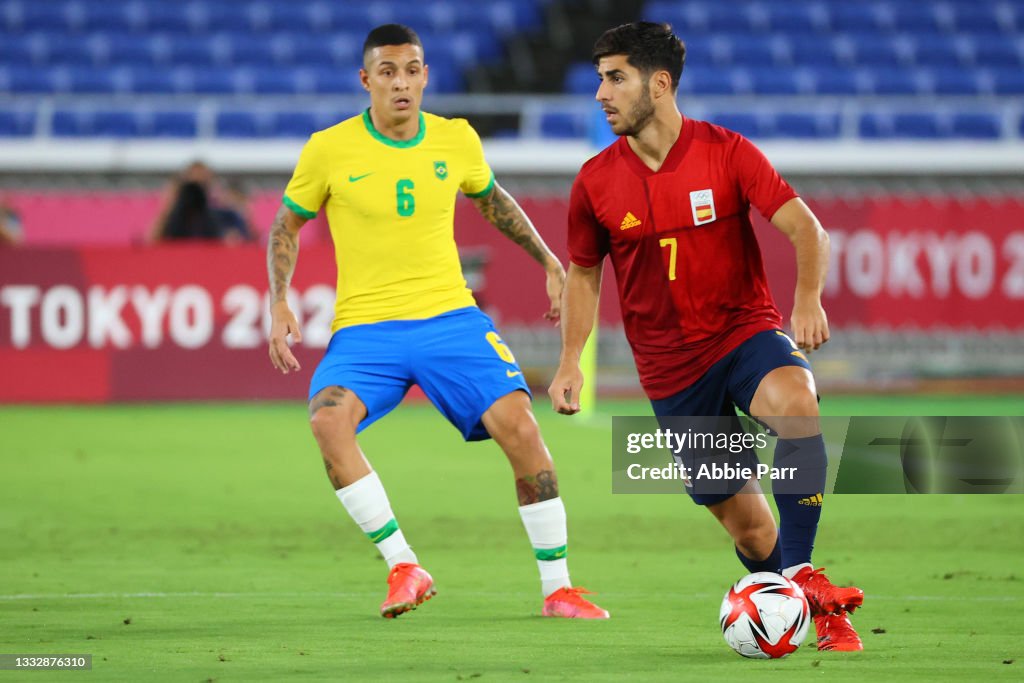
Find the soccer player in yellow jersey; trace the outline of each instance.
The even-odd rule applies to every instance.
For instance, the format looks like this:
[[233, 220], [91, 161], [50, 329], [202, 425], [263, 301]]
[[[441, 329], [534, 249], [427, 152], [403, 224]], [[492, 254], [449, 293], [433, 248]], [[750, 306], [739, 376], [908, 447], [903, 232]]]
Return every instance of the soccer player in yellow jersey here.
[[372, 30], [364, 43], [361, 82], [370, 95], [370, 107], [361, 114], [311, 136], [303, 150], [272, 227], [268, 252], [272, 322], [269, 347], [272, 364], [283, 373], [300, 369], [286, 338], [301, 342], [301, 332], [285, 297], [297, 261], [299, 229], [325, 205], [338, 263], [337, 297], [332, 340], [312, 379], [309, 394], [310, 421], [330, 479], [343, 506], [389, 563], [389, 591], [380, 613], [390, 619], [415, 608], [435, 593], [433, 578], [419, 564], [396, 521], [382, 483], [358, 445], [357, 434], [397, 406], [413, 383], [419, 385], [441, 413], [469, 440], [494, 439], [505, 453], [513, 469], [522, 519], [536, 557], [541, 577], [545, 616], [607, 619], [608, 613], [587, 600], [570, 582], [566, 559], [566, 519], [553, 464], [532, 413], [529, 391], [514, 357], [486, 315], [478, 309], [462, 274], [453, 233], [454, 203], [459, 190], [472, 199], [483, 215], [545, 267], [550, 320], [557, 320], [565, 271], [515, 201], [495, 182], [476, 133], [465, 120], [438, 117], [419, 110], [428, 75], [421, 41], [411, 28], [390, 23]]

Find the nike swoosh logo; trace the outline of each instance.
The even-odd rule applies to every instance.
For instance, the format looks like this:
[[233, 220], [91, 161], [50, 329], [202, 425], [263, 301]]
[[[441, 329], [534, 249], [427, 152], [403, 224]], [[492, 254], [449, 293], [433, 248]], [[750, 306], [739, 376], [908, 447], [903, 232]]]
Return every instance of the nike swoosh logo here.
[[506, 370], [506, 374], [508, 378], [513, 378], [522, 374], [522, 373], [523, 372], [519, 371], [514, 372], [510, 370]]
[[350, 183], [356, 182], [373, 174], [372, 172], [361, 175], [355, 176], [349, 175], [348, 179]]

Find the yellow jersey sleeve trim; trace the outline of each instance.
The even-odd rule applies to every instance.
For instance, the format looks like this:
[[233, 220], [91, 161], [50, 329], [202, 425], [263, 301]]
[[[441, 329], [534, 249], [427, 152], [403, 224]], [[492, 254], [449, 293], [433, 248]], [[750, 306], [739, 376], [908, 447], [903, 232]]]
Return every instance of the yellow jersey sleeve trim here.
[[471, 193], [467, 192], [464, 193], [466, 197], [473, 198], [480, 198], [485, 196], [489, 194], [492, 190], [495, 184], [495, 178], [492, 170], [490, 175], [490, 179], [488, 183], [484, 189], [478, 192]]
[[317, 212], [306, 210], [286, 195], [284, 195], [283, 200], [284, 205], [298, 215], [308, 220], [316, 217]]

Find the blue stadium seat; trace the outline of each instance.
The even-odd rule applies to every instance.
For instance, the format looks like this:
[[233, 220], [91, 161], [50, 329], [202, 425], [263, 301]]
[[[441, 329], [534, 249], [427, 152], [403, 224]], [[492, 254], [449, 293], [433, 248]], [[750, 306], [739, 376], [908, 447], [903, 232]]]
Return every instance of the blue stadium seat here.
[[958, 49], [956, 44], [952, 38], [944, 35], [918, 35], [913, 38], [912, 42], [913, 46], [915, 63], [922, 66], [957, 67], [964, 63], [963, 56]]
[[962, 33], [981, 34], [997, 34], [1005, 30], [992, 5], [985, 3], [973, 3], [969, 5], [955, 5], [950, 8], [953, 14], [953, 20], [951, 30]]
[[363, 92], [358, 76], [358, 67], [356, 64], [334, 68], [322, 68], [314, 70], [315, 92], [327, 94], [331, 93], [344, 94], [359, 93]]
[[866, 34], [888, 29], [881, 20], [876, 11], [876, 6], [863, 3], [845, 3], [830, 3], [828, 8], [830, 25], [833, 31], [840, 32], [862, 33]]
[[217, 136], [228, 138], [251, 138], [263, 136], [265, 133], [257, 119], [256, 114], [250, 111], [222, 111], [217, 114], [215, 126]]
[[191, 89], [187, 82], [187, 74], [179, 70], [172, 70], [164, 67], [138, 66], [129, 69], [131, 84], [131, 92], [139, 94], [165, 94], [187, 92]]
[[138, 137], [140, 130], [139, 122], [133, 112], [118, 110], [91, 111], [85, 110], [57, 110], [54, 115], [52, 125], [52, 131], [55, 136], [62, 137], [94, 137], [115, 138]]
[[799, 39], [789, 40], [789, 51], [795, 64], [799, 65], [819, 68], [826, 67], [837, 67], [841, 65], [841, 59], [836, 47], [836, 42], [831, 38], [810, 36]]
[[707, 117], [710, 122], [752, 138], [769, 137], [773, 135], [774, 131], [772, 123], [768, 117], [744, 112], [716, 112]]
[[[749, 75], [744, 71], [732, 69], [700, 69], [688, 74], [684, 73], [680, 83], [680, 90], [685, 93], [689, 93], [703, 96], [710, 95], [721, 95], [744, 94], [751, 92], [753, 86]], [[596, 84], [594, 89], [596, 93]]]
[[730, 63], [738, 66], [763, 67], [773, 64], [784, 65], [786, 61], [782, 58], [786, 52], [778, 48], [771, 37], [752, 35], [745, 37], [736, 37], [728, 42], [728, 52], [731, 56]]
[[795, 3], [776, 3], [767, 5], [767, 29], [774, 33], [781, 33], [798, 34], [802, 37], [815, 33], [827, 30], [827, 13], [822, 6], [813, 4]]
[[157, 111], [152, 118], [152, 135], [156, 137], [189, 138], [195, 137], [197, 133], [197, 117], [194, 111]]
[[807, 138], [821, 139], [839, 137], [839, 113], [820, 114], [780, 113], [775, 116], [774, 124], [775, 128], [775, 135], [779, 137], [796, 138], [800, 139]]
[[312, 112], [276, 112], [271, 120], [270, 135], [275, 137], [296, 138], [306, 138], [319, 129], [317, 118]]
[[[764, 95], [797, 95], [806, 92], [810, 89], [802, 86], [800, 75], [796, 70], [790, 69], [769, 68], [757, 68], [749, 70], [754, 93]], [[813, 83], [808, 85], [813, 89]]]
[[821, 95], [853, 95], [864, 94], [871, 90], [865, 83], [867, 79], [865, 73], [841, 68], [819, 68], [812, 71], [815, 81], [814, 93]]
[[897, 31], [918, 34], [939, 32], [943, 30], [934, 3], [928, 2], [908, 2], [904, 3], [894, 3], [887, 6], [892, 11], [895, 22], [894, 27]]
[[[974, 36], [972, 40], [972, 45], [975, 62], [978, 66], [988, 66], [1002, 68], [1024, 68], [1024, 42], [1019, 38], [1014, 38], [1003, 36], [988, 36], [984, 37]], [[1024, 19], [1024, 11], [1021, 18]]]
[[858, 66], [864, 66], [887, 69], [898, 67], [909, 62], [908, 55], [904, 54], [898, 39], [888, 35], [871, 35], [860, 34], [848, 36], [848, 43], [853, 49], [853, 63]]
[[151, 2], [142, 4], [143, 10], [143, 20], [147, 30], [175, 33], [188, 33], [192, 28], [187, 14], [178, 3], [171, 3]]
[[978, 76], [974, 70], [952, 69], [941, 69], [926, 74], [933, 81], [933, 92], [940, 95], [978, 95], [981, 91]]
[[117, 72], [109, 69], [97, 69], [86, 67], [73, 67], [57, 71], [61, 90], [73, 93], [88, 94], [112, 94], [126, 90], [130, 87], [130, 82], [119, 82]]
[[980, 113], [958, 113], [953, 116], [951, 125], [952, 135], [956, 137], [980, 139], [998, 139], [1001, 135], [1001, 124], [1000, 119], [996, 114]]
[[19, 3], [11, 3], [8, 12], [14, 11], [19, 20], [9, 23], [20, 30], [28, 32], [35, 31], [66, 32], [70, 30], [71, 26], [65, 6], [59, 4], [55, 5], [47, 2], [28, 2], [23, 0]]
[[879, 95], [910, 95], [923, 92], [921, 81], [916, 71], [908, 69], [879, 69], [872, 72], [872, 91]]
[[924, 112], [913, 112], [911, 113], [867, 113], [862, 116], [859, 123], [859, 129], [862, 137], [871, 138], [903, 138], [934, 139], [946, 136], [935, 114]]
[[50, 39], [46, 41], [46, 63], [54, 65], [82, 65], [95, 62], [94, 56], [96, 52], [91, 38], [79, 36], [63, 36], [59, 39]]
[[7, 65], [22, 65], [26, 66], [43, 61], [46, 46], [45, 39], [38, 36], [24, 36], [12, 35], [10, 36], [0, 36], [0, 64]]
[[81, 29], [93, 32], [125, 33], [139, 28], [138, 23], [134, 20], [132, 12], [130, 12], [128, 3], [116, 2], [90, 2], [82, 5], [83, 18]]
[[240, 66], [247, 65], [271, 65], [273, 61], [273, 53], [269, 50], [265, 39], [253, 34], [243, 35], [232, 34], [221, 37], [229, 55], [230, 63]]
[[541, 135], [546, 138], [585, 138], [588, 132], [587, 123], [587, 117], [583, 112], [548, 111], [541, 114], [540, 125]]
[[1024, 95], [1024, 73], [1019, 69], [997, 69], [992, 71], [992, 76], [994, 93], [998, 95]]
[[[214, 65], [216, 61], [212, 43], [206, 36], [202, 37], [183, 35], [174, 37], [170, 42], [170, 48], [169, 57], [171, 62], [177, 65], [208, 67]], [[267, 50], [266, 44], [262, 49]]]
[[245, 91], [243, 85], [245, 81], [242, 74], [233, 69], [225, 68], [202, 68], [191, 70], [189, 91], [201, 94], [237, 94]]
[[154, 47], [154, 40], [148, 35], [128, 35], [115, 33], [107, 35], [101, 35], [101, 40], [106, 41], [106, 52], [111, 63], [132, 66], [151, 66], [157, 63], [157, 53]]
[[35, 111], [23, 110], [13, 109], [15, 110], [0, 110], [0, 137], [24, 137], [33, 135], [35, 123]]
[[[579, 62], [572, 65], [568, 70], [565, 81], [565, 91], [571, 94], [588, 95], [594, 96], [600, 84], [600, 81], [593, 65], [585, 62]], [[687, 77], [685, 68], [683, 79]]]

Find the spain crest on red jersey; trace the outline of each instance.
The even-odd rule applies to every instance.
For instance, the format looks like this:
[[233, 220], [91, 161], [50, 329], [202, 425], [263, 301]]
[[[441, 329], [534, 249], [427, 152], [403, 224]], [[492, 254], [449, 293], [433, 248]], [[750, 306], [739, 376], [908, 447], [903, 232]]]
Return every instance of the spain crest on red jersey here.
[[690, 199], [694, 225], [699, 225], [716, 220], [716, 214], [712, 189], [706, 189], [690, 192]]

